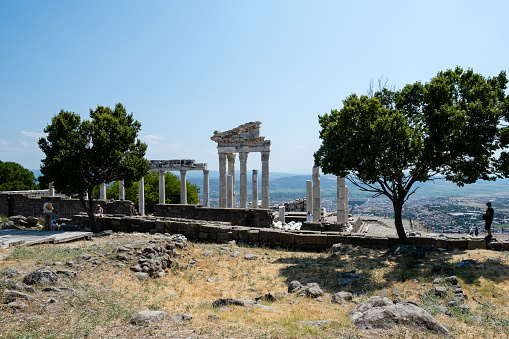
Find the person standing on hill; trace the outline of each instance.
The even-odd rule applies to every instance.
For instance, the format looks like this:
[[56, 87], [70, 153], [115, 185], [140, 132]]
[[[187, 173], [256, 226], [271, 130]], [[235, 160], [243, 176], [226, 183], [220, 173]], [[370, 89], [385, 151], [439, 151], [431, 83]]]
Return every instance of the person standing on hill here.
[[50, 231], [52, 222], [53, 211], [53, 207], [51, 202], [51, 198], [47, 198], [46, 201], [43, 206], [43, 213], [45, 222], [44, 229], [46, 231]]
[[485, 219], [485, 229], [487, 230], [488, 234], [486, 238], [490, 239], [492, 238], [491, 227], [492, 221], [493, 223], [494, 210], [491, 206], [491, 202], [488, 202], [486, 203], [487, 209], [485, 213], [483, 213], [483, 219]]

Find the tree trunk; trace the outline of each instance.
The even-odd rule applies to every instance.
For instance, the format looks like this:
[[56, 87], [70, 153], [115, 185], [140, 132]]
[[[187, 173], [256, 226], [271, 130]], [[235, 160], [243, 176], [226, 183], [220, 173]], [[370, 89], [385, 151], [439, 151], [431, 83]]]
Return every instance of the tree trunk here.
[[88, 202], [88, 206], [84, 199], [84, 198], [83, 194], [79, 194], [78, 196], [89, 218], [91, 228], [92, 232], [96, 233], [100, 232], [99, 231], [97, 224], [95, 220], [93, 209], [93, 200], [91, 196], [91, 191], [88, 195], [89, 197]]
[[393, 200], [393, 201], [395, 225], [400, 242], [400, 244], [405, 245], [409, 244], [408, 243], [408, 239], [405, 232], [402, 221], [402, 209], [403, 203], [399, 202], [398, 198]]

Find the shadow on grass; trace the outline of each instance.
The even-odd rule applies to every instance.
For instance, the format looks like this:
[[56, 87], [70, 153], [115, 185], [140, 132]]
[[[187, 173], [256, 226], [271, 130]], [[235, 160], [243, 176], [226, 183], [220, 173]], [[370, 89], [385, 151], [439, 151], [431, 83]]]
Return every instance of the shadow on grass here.
[[[508, 253], [500, 252], [493, 252], [493, 257], [473, 258], [471, 251], [453, 250], [427, 252], [416, 257], [409, 255], [395, 255], [386, 250], [349, 246], [345, 246], [335, 253], [330, 252], [313, 255], [305, 255], [299, 252], [292, 256], [276, 260], [275, 263], [287, 265], [279, 272], [286, 280], [287, 284], [295, 280], [302, 284], [311, 283], [317, 283], [327, 293], [335, 293], [341, 291], [364, 294], [371, 294], [379, 290], [391, 288], [395, 282], [413, 281], [417, 283], [432, 283], [434, 278], [454, 275], [467, 284], [477, 284], [480, 278], [488, 279], [496, 283], [509, 279], [509, 267], [503, 259], [508, 257]], [[345, 284], [345, 277], [356, 277], [351, 284]]]

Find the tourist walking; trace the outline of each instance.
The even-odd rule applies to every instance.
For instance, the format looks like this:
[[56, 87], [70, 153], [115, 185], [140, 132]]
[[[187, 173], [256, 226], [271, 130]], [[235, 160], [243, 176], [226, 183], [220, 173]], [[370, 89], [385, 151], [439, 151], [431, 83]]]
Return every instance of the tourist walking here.
[[51, 202], [51, 198], [47, 198], [46, 201], [43, 206], [43, 213], [45, 222], [44, 229], [46, 231], [50, 231], [52, 222], [53, 210], [53, 206]]

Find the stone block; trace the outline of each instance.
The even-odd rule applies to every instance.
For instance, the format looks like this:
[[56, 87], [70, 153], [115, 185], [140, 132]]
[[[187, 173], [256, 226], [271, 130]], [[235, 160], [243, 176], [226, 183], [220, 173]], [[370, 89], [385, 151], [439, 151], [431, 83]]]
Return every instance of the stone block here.
[[366, 237], [368, 236], [361, 238], [361, 242], [360, 246], [368, 248], [371, 248], [371, 237]]
[[112, 226], [120, 226], [121, 224], [121, 218], [119, 217], [113, 217], [112, 216], [111, 221]]
[[316, 248], [316, 245], [327, 245], [327, 235], [315, 234], [295, 234], [294, 240], [295, 244], [299, 245], [303, 245], [307, 244], [310, 245], [314, 245]]
[[[207, 233], [208, 235], [208, 239], [214, 241], [218, 240], [217, 239], [217, 233], [213, 232], [209, 232]], [[200, 233], [202, 233], [201, 231]]]
[[201, 239], [208, 239], [208, 236], [209, 234], [205, 232], [199, 232], [199, 234], [198, 238]]
[[248, 231], [248, 238], [249, 242], [259, 242], [259, 230], [257, 229], [252, 229]]
[[448, 247], [448, 239], [436, 238], [435, 242], [435, 246], [438, 248], [447, 249]]
[[263, 243], [270, 244], [277, 242], [279, 242], [280, 231], [272, 229], [263, 228], [259, 230], [259, 241]]
[[436, 241], [436, 239], [435, 238], [425, 237], [409, 237], [408, 239], [410, 244], [416, 246], [422, 246], [431, 245], [435, 245]]
[[165, 229], [165, 222], [160, 220], [156, 220], [155, 223], [155, 229], [160, 233], [164, 233]]
[[295, 235], [294, 233], [286, 232], [281, 232], [280, 235], [280, 241], [282, 245], [293, 245], [295, 242]]
[[488, 242], [486, 246], [488, 250], [500, 251], [502, 248], [501, 243], [499, 242]]
[[348, 237], [344, 235], [336, 234], [327, 234], [327, 243], [330, 247], [331, 246], [338, 243], [344, 243], [344, 244], [348, 243]]
[[468, 240], [464, 239], [449, 239], [448, 241], [447, 248], [449, 249], [454, 248], [452, 249], [467, 250], [468, 244]]
[[507, 251], [508, 249], [509, 251], [509, 242], [505, 241], [503, 242], [501, 242], [501, 250]]
[[372, 237], [371, 240], [371, 248], [380, 249], [385, 249], [389, 248], [389, 239], [385, 237]]
[[468, 250], [479, 249], [486, 249], [486, 241], [483, 239], [469, 239], [467, 244], [467, 248]]
[[352, 245], [357, 246], [361, 246], [363, 242], [363, 237], [361, 236], [353, 235], [349, 237], [349, 243]]
[[239, 240], [242, 241], [249, 241], [249, 228], [240, 228], [242, 229], [238, 229], [239, 233]]
[[226, 242], [230, 240], [229, 237], [229, 233], [227, 232], [219, 232], [221, 233], [216, 233], [217, 241]]

